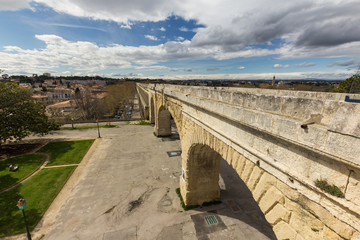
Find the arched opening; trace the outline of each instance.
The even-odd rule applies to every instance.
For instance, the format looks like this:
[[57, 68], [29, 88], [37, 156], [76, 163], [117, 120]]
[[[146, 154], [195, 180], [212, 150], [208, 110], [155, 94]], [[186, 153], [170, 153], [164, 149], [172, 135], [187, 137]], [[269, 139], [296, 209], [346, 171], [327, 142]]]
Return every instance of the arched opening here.
[[155, 108], [154, 99], [152, 96], [150, 103], [150, 123], [155, 123]]
[[156, 136], [170, 136], [171, 134], [171, 115], [169, 111], [163, 106], [161, 106], [158, 112], [157, 119], [155, 119], [155, 132]]
[[[200, 205], [206, 202], [216, 201], [221, 200], [221, 204], [207, 207], [195, 208], [200, 212], [192, 218], [196, 220], [208, 215], [214, 215], [219, 222], [224, 221], [223, 229], [230, 226], [228, 224], [230, 221], [234, 229], [239, 229], [237, 237], [240, 239], [277, 239], [271, 225], [267, 221], [257, 202], [254, 199], [251, 192], [247, 186], [242, 180], [238, 174], [228, 162], [223, 159], [221, 155], [205, 144], [194, 144], [189, 148], [188, 159], [183, 161], [183, 174], [180, 180], [181, 192], [185, 205]], [[200, 231], [196, 233], [199, 237], [207, 237], [206, 234], [212, 232]], [[202, 224], [197, 221], [194, 221], [199, 229], [204, 228]]]

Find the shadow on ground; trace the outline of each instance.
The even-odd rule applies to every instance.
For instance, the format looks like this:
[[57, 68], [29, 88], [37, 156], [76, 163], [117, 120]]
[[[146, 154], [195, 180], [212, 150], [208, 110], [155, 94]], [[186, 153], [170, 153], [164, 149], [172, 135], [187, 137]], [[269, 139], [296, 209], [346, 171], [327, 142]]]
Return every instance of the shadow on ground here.
[[[264, 215], [256, 202], [252, 196], [252, 194], [246, 185], [231, 166], [225, 161], [225, 160], [221, 159], [221, 170], [220, 174], [223, 181], [222, 184], [220, 180], [221, 192], [221, 204], [194, 209], [200, 212], [191, 216], [192, 219], [195, 225], [196, 233], [199, 240], [209, 240], [209, 234], [216, 235], [216, 232], [227, 229], [233, 232], [236, 239], [277, 239], [272, 229], [272, 227], [266, 220]], [[210, 225], [205, 221], [205, 217], [209, 218], [210, 216], [215, 216], [217, 223], [211, 225], [211, 217], [209, 221]]]

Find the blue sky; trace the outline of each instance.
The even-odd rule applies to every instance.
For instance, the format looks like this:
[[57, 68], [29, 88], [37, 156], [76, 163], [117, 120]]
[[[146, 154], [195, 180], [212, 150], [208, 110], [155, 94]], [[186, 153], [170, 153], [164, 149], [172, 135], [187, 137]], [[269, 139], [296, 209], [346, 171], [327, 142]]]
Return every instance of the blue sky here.
[[132, 1], [118, 0], [71, 0], [58, 1], [54, 0], [13, 0], [0, 3], [0, 68], [7, 74], [27, 74], [49, 72], [55, 75], [98, 75], [110, 77], [139, 77], [177, 79], [271, 79], [274, 74], [279, 79], [301, 79], [305, 78], [344, 79], [355, 73], [360, 63], [360, 32], [358, 27], [360, 7], [359, 1], [322, 0], [297, 2], [281, 0], [267, 1], [210, 0], [206, 2], [198, 0], [155, 0], [150, 2], [143, 0]]

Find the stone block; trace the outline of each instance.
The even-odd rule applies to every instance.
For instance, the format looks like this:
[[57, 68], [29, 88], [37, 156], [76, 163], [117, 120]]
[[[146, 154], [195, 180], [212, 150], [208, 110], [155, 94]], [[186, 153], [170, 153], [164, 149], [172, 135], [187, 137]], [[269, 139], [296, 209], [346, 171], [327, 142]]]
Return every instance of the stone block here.
[[292, 212], [289, 222], [290, 226], [295, 229], [306, 239], [322, 239], [321, 234], [320, 234], [323, 229], [324, 225], [317, 219], [316, 218], [305, 211], [302, 210], [299, 205], [299, 208]]
[[263, 213], [265, 214], [269, 211], [278, 203], [283, 203], [284, 201], [284, 195], [278, 190], [273, 186], [272, 186], [268, 189], [267, 189], [264, 195], [260, 200], [259, 202], [259, 206]]
[[296, 236], [297, 236], [297, 232], [285, 222], [283, 221], [281, 221], [275, 225], [273, 229], [276, 236], [278, 240], [295, 240]]
[[246, 184], [247, 186], [250, 190], [251, 191], [253, 191], [261, 176], [263, 174], [264, 170], [263, 170], [259, 167], [255, 165], [253, 170], [249, 178], [249, 179]]
[[275, 207], [270, 210], [265, 216], [266, 220], [272, 225], [274, 225], [280, 221], [288, 222], [290, 218], [291, 213], [280, 204], [276, 204]]
[[326, 227], [324, 227], [323, 232], [323, 239], [326, 240], [341, 240], [344, 239], [340, 237], [340, 236], [330, 229]]
[[245, 165], [245, 167], [243, 171], [240, 176], [242, 180], [246, 183], [255, 165], [255, 164], [250, 161], [251, 160], [246, 160]]
[[241, 175], [244, 170], [246, 165], [246, 161], [248, 161], [245, 157], [239, 154], [237, 159], [236, 168], [234, 168], [238, 174], [240, 177]]
[[253, 194], [254, 199], [258, 202], [259, 202], [260, 198], [270, 186], [275, 185], [276, 185], [276, 178], [270, 174], [266, 172], [264, 172], [255, 188], [256, 189], [252, 192]]
[[356, 231], [345, 223], [336, 218], [336, 217], [318, 203], [314, 202], [302, 195], [301, 195], [298, 201], [299, 205], [299, 207], [309, 212], [314, 215], [322, 222], [342, 237], [346, 239], [350, 239], [353, 234]]
[[299, 234], [297, 234], [295, 240], [307, 240], [305, 239]]
[[284, 194], [285, 196], [293, 201], [297, 201], [298, 197], [299, 199], [300, 194], [297, 190], [292, 188], [288, 185], [282, 182], [281, 180], [277, 179], [276, 184], [276, 188]]

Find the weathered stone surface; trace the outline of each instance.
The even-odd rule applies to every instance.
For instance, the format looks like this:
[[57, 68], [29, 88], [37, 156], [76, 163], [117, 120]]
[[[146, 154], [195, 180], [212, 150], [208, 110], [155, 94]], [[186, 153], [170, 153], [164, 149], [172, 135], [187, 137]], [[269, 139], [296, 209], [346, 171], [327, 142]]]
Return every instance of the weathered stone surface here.
[[341, 240], [344, 239], [340, 237], [340, 236], [330, 229], [326, 227], [324, 227], [323, 234], [323, 239], [336, 240]]
[[290, 226], [295, 229], [299, 233], [306, 239], [321, 239], [321, 237], [320, 233], [323, 229], [324, 228], [324, 224], [320, 221], [317, 218], [306, 211], [299, 205], [297, 203], [293, 202], [286, 198], [285, 199], [285, 208], [291, 211], [291, 216], [289, 222]]
[[260, 197], [273, 185], [276, 185], [276, 178], [273, 176], [265, 172], [264, 173], [261, 177], [255, 189], [252, 193], [253, 193], [253, 196], [256, 201], [259, 201]]
[[293, 240], [296, 238], [297, 234], [297, 232], [286, 223], [287, 222], [281, 221], [275, 225], [273, 229], [275, 233], [278, 240]]
[[253, 191], [256, 185], [259, 181], [260, 178], [264, 171], [259, 167], [255, 165], [253, 170], [246, 184], [247, 184], [247, 185], [251, 192], [252, 191]]
[[291, 215], [290, 211], [289, 211], [280, 204], [276, 204], [275, 207], [270, 210], [265, 216], [267, 221], [272, 225], [274, 225], [280, 221], [289, 222], [290, 216]]
[[265, 192], [264, 196], [260, 199], [259, 206], [261, 209], [265, 214], [269, 211], [278, 203], [284, 203], [284, 195], [278, 190], [274, 187], [272, 186]]
[[300, 195], [300, 194], [297, 190], [292, 188], [286, 184], [281, 181], [277, 179], [276, 184], [276, 188], [284, 194], [285, 196], [293, 201], [297, 201]]
[[353, 229], [343, 222], [339, 220], [333, 215], [323, 207], [317, 203], [310, 200], [302, 195], [301, 195], [298, 201], [299, 205], [305, 210], [314, 215], [327, 226], [344, 238], [346, 239], [350, 239], [355, 230]]
[[357, 137], [360, 137], [360, 105], [356, 103], [348, 103], [346, 104], [342, 104], [338, 110], [337, 111], [328, 128], [331, 131], [349, 135]]

